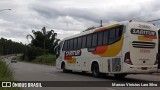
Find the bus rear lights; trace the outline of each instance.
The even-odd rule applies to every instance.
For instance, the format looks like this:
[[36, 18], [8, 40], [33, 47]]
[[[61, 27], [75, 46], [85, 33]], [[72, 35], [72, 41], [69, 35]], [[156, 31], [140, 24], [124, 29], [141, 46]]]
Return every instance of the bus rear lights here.
[[128, 64], [133, 65], [130, 58], [130, 52], [127, 52], [125, 55], [124, 62]]

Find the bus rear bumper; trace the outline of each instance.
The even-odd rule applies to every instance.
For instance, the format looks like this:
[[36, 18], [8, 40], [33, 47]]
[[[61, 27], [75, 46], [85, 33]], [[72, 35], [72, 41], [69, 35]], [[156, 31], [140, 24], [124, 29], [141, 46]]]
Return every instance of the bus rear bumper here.
[[153, 66], [155, 67], [129, 67], [126, 71], [125, 69], [124, 73], [138, 73], [136, 74], [141, 73], [151, 73], [158, 72], [157, 66]]

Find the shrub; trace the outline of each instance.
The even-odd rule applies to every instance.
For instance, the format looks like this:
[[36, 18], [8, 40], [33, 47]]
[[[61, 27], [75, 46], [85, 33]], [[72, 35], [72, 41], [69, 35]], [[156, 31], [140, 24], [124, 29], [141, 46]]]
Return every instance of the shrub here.
[[34, 62], [46, 64], [50, 64], [53, 65], [54, 64], [56, 59], [55, 55], [49, 54], [45, 55], [44, 55], [36, 57], [36, 60], [35, 58]]
[[44, 53], [42, 48], [31, 46], [33, 47], [28, 47], [27, 49], [26, 56], [28, 57], [28, 61], [32, 61], [34, 59], [38, 56], [43, 55], [43, 53]]

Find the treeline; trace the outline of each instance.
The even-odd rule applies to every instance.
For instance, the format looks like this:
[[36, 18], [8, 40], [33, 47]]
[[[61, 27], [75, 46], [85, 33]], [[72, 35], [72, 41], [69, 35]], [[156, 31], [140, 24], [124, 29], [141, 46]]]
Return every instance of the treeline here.
[[21, 43], [15, 42], [11, 40], [6, 40], [8, 39], [1, 38], [0, 41], [0, 55], [14, 54], [21, 53], [25, 52], [25, 45]]

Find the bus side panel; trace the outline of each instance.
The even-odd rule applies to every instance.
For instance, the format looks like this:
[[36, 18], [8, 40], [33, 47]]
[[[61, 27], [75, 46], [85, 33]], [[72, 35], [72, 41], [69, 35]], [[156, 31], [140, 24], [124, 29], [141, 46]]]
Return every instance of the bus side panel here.
[[103, 72], [103, 61], [102, 63], [103, 59], [104, 58], [100, 58], [98, 59], [99, 67], [99, 71], [102, 72]]
[[62, 57], [61, 60], [59, 56], [56, 60], [56, 67], [57, 69], [61, 69], [61, 67]]
[[90, 71], [89, 68], [89, 59], [86, 57], [81, 57], [82, 64], [81, 62], [82, 66], [81, 64], [82, 68], [82, 71]]
[[65, 59], [66, 69], [71, 70], [75, 70], [75, 63], [70, 63], [66, 60]]
[[89, 57], [91, 57], [91, 55], [86, 48], [85, 49], [81, 49], [81, 56], [77, 57], [78, 58], [81, 65], [81, 71], [90, 71], [89, 68], [89, 64], [91, 60]]
[[108, 58], [104, 58], [102, 59], [103, 67], [102, 65], [103, 69], [102, 67], [102, 73], [108, 73], [110, 68], [108, 66], [111, 64], [108, 64], [110, 59]]
[[80, 71], [82, 70], [82, 59], [81, 59], [77, 57], [76, 57], [75, 70]]
[[124, 40], [122, 52], [122, 72], [124, 72], [129, 71], [127, 69], [129, 68], [128, 63], [127, 65], [124, 61], [124, 59], [126, 52], [130, 51], [129, 50], [129, 42], [130, 44], [129, 39], [131, 37], [128, 36], [124, 38]]

